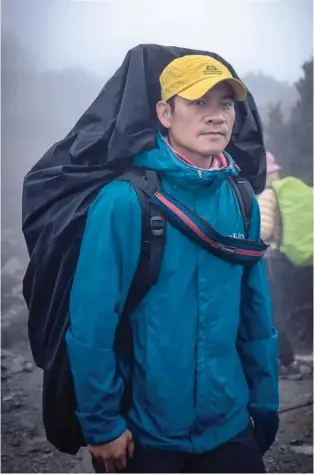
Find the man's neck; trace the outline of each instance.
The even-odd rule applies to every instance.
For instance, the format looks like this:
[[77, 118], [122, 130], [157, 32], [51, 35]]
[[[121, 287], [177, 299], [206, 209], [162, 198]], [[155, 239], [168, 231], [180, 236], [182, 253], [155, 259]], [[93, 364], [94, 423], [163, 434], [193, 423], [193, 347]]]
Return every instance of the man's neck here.
[[210, 169], [213, 163], [214, 156], [205, 157], [179, 146], [168, 136], [167, 139], [169, 144], [178, 156], [189, 164], [198, 168], [205, 169]]

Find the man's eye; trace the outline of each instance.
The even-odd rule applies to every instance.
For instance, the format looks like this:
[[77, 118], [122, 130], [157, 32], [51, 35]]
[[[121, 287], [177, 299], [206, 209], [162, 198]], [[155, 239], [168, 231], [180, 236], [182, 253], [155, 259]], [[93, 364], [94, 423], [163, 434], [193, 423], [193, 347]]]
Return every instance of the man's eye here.
[[205, 105], [205, 101], [200, 99], [201, 100], [197, 100], [192, 102], [194, 106], [195, 105], [200, 106]]
[[231, 99], [227, 100], [225, 100], [222, 102], [222, 106], [225, 108], [232, 108], [234, 105], [234, 101]]

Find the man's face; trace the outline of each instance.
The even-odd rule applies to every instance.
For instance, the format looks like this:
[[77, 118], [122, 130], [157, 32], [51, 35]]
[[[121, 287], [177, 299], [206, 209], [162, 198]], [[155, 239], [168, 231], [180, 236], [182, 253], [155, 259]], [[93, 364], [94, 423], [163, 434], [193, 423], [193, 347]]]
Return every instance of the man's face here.
[[179, 97], [175, 97], [173, 109], [169, 104], [161, 102], [157, 105], [157, 111], [158, 117], [163, 126], [167, 128], [171, 139], [174, 146], [187, 154], [191, 153], [206, 157], [216, 155], [224, 150], [230, 140], [235, 120], [235, 113], [233, 95], [233, 90], [229, 84], [224, 82], [219, 84], [212, 89], [201, 99], [194, 101], [189, 101]]

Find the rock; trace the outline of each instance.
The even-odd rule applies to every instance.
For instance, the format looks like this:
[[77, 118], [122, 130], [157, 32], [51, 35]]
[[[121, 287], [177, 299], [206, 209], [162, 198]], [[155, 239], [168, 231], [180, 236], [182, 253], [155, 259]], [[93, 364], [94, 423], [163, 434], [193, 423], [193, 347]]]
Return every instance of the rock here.
[[297, 355], [295, 356], [296, 360], [305, 364], [312, 365], [313, 367], [313, 354], [309, 354], [305, 355]]
[[22, 356], [18, 354], [13, 354], [8, 351], [4, 354], [2, 354], [1, 367], [4, 372], [11, 374], [22, 372], [33, 372], [34, 368], [34, 364], [31, 362], [25, 360]]
[[31, 453], [36, 453], [40, 451], [39, 447], [35, 446], [33, 446], [29, 445], [31, 446], [26, 446], [26, 448], [24, 450], [25, 455]]
[[25, 372], [32, 372], [34, 369], [34, 365], [30, 362], [26, 362], [23, 370]]
[[288, 448], [287, 446], [282, 444], [282, 445], [279, 446], [278, 450], [282, 453], [286, 454], [288, 452]]
[[302, 446], [304, 444], [303, 440], [295, 439], [296, 440], [292, 440], [290, 443], [291, 446]]
[[6, 381], [4, 380], [8, 380], [11, 376], [11, 374], [9, 374], [9, 373], [2, 370], [1, 373], [1, 380]]
[[47, 438], [44, 436], [38, 435], [33, 437], [32, 442], [34, 444], [40, 445], [44, 444], [45, 446], [44, 452], [50, 452], [50, 446], [46, 447], [47, 442]]
[[292, 448], [294, 452], [298, 453], [296, 454], [301, 454], [311, 456], [313, 456], [313, 445], [304, 445], [300, 446], [295, 446]]
[[23, 371], [25, 365], [25, 361], [23, 357], [19, 355], [15, 354], [14, 356], [4, 358], [1, 362], [1, 368], [12, 374], [17, 373]]
[[53, 457], [53, 453], [49, 452], [49, 453], [42, 454], [41, 457], [42, 459], [46, 460], [52, 457]]
[[13, 400], [14, 396], [13, 394], [8, 396], [7, 396], [2, 399], [2, 403], [3, 403]]
[[10, 445], [14, 447], [18, 447], [20, 446], [22, 441], [20, 439], [16, 438], [12, 440], [11, 439]]
[[300, 372], [302, 376], [306, 377], [311, 375], [313, 371], [313, 366], [309, 366], [309, 365], [302, 364], [300, 367]]
[[21, 400], [21, 398], [15, 393], [13, 393], [9, 395], [5, 397], [4, 397], [2, 401], [3, 405], [2, 407], [4, 412], [9, 412], [13, 410], [11, 409], [18, 409], [24, 406], [24, 404]]
[[1, 360], [6, 358], [8, 357], [12, 357], [13, 355], [12, 351], [6, 350], [7, 349], [2, 349], [1, 352]]
[[2, 436], [5, 432], [6, 435], [11, 435], [15, 434], [15, 429], [10, 427], [4, 426], [4, 423], [2, 426]]
[[18, 400], [14, 401], [12, 405], [14, 409], [18, 409], [23, 407], [25, 405], [20, 401], [22, 400], [16, 399]]
[[25, 271], [25, 266], [20, 260], [17, 256], [13, 256], [2, 266], [1, 270], [2, 274], [2, 278], [7, 275], [13, 277], [17, 275], [23, 275], [24, 269]]

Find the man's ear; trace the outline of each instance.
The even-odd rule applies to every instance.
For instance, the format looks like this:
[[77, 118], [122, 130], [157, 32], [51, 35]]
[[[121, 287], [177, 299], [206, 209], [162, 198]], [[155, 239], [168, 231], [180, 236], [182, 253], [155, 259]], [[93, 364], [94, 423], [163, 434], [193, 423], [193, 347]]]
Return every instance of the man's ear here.
[[171, 125], [171, 115], [172, 113], [170, 105], [163, 101], [159, 101], [156, 106], [156, 111], [159, 121], [163, 127], [169, 129]]

